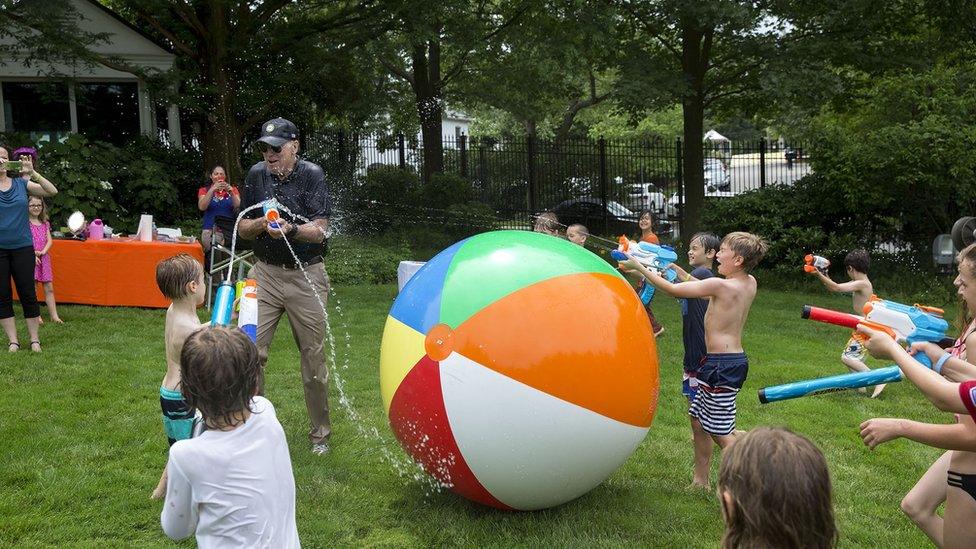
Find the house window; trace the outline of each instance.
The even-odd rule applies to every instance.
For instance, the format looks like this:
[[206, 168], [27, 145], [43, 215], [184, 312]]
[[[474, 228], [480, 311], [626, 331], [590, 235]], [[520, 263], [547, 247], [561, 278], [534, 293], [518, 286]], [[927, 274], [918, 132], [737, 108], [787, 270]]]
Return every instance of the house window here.
[[2, 87], [5, 130], [30, 134], [33, 138], [41, 140], [56, 140], [67, 135], [71, 129], [71, 123], [68, 88], [67, 84], [58, 82], [3, 82]]
[[78, 131], [90, 138], [120, 144], [139, 135], [140, 127], [138, 88], [136, 83], [93, 83], [87, 82], [76, 84], [75, 96], [78, 122]]
[[455, 126], [455, 138], [459, 140], [462, 134], [462, 127], [460, 126]]

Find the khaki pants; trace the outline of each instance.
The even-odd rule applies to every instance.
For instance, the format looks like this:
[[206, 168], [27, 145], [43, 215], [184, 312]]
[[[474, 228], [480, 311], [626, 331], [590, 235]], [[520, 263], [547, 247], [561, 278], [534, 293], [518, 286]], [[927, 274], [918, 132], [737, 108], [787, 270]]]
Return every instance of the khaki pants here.
[[[262, 367], [266, 365], [270, 345], [282, 314], [287, 312], [293, 335], [300, 351], [305, 400], [311, 425], [309, 436], [312, 443], [327, 442], [331, 434], [328, 401], [328, 383], [329, 373], [325, 362], [324, 343], [326, 324], [325, 314], [303, 273], [298, 269], [286, 269], [258, 261], [251, 270], [251, 277], [256, 278], [258, 290], [258, 322], [256, 342]], [[324, 305], [328, 295], [329, 283], [323, 262], [305, 268]]]

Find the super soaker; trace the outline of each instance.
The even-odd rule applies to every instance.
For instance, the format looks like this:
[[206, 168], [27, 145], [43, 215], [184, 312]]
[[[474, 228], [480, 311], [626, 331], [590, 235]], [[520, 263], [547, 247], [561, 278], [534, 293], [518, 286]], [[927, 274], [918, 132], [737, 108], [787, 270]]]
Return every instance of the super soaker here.
[[269, 224], [272, 229], [278, 230], [280, 226], [278, 222], [280, 219], [280, 213], [278, 209], [278, 203], [274, 198], [267, 200], [263, 203], [263, 209], [264, 215]]
[[244, 283], [240, 298], [240, 310], [238, 320], [238, 327], [242, 331], [254, 342], [256, 341], [256, 335], [258, 316], [257, 283], [255, 279], [247, 279]]
[[809, 254], [804, 257], [804, 264], [803, 268], [806, 273], [812, 273], [819, 270], [822, 274], [827, 274], [827, 270], [830, 265], [830, 260], [818, 255]]
[[219, 286], [216, 292], [212, 310], [211, 326], [226, 326], [230, 325], [233, 313], [233, 309], [235, 298], [235, 285], [229, 281], [224, 281]]
[[[677, 260], [677, 254], [672, 248], [645, 242], [634, 242], [621, 235], [618, 240], [619, 248], [610, 252], [611, 257], [618, 261], [627, 261], [627, 253], [644, 266], [659, 273], [670, 282], [676, 281], [677, 275], [674, 270], [666, 267]], [[646, 305], [652, 300], [655, 292], [655, 287], [649, 283], [645, 283], [639, 295], [642, 302]]]
[[[866, 338], [856, 330], [858, 324], [884, 332], [900, 343], [907, 346], [920, 341], [932, 342], [943, 345], [952, 343], [951, 338], [947, 338], [948, 323], [943, 318], [943, 311], [937, 308], [920, 305], [910, 306], [872, 296], [863, 309], [864, 317], [805, 305], [801, 317], [808, 319], [851, 328], [855, 331], [854, 337], [862, 341]], [[914, 358], [927, 367], [931, 367], [930, 359], [923, 353], [917, 353]]]

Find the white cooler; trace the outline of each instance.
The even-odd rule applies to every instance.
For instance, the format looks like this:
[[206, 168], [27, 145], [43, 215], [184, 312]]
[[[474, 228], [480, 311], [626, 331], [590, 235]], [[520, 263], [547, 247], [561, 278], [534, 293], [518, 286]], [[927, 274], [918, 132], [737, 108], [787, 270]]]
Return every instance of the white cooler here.
[[398, 292], [401, 291], [410, 279], [426, 262], [410, 261], [400, 261], [397, 272], [398, 278]]

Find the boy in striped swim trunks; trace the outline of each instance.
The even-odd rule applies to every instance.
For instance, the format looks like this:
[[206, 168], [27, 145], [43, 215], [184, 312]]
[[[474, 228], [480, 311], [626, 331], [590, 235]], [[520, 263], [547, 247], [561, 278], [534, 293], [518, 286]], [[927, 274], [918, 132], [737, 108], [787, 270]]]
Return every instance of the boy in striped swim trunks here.
[[707, 353], [698, 372], [698, 389], [688, 413], [722, 449], [734, 441], [736, 410], [736, 397], [747, 377], [748, 361], [741, 344], [742, 331], [757, 290], [756, 279], [748, 273], [759, 262], [767, 250], [767, 245], [760, 237], [746, 232], [733, 232], [725, 236], [716, 255], [719, 277], [690, 281], [674, 284], [632, 259], [623, 266], [638, 270], [651, 283], [672, 296], [680, 298], [709, 298], [710, 302], [704, 320], [705, 340]]
[[[193, 429], [195, 410], [187, 405], [181, 392], [180, 356], [184, 342], [191, 334], [202, 326], [196, 310], [204, 301], [206, 293], [203, 268], [199, 261], [187, 254], [180, 254], [162, 261], [157, 266], [156, 273], [157, 285], [164, 296], [173, 300], [166, 313], [164, 334], [166, 350], [167, 370], [160, 388], [160, 403], [164, 429], [171, 447], [176, 441], [191, 438]], [[158, 500], [166, 494], [167, 474], [165, 468], [159, 482], [151, 497]]]

